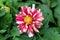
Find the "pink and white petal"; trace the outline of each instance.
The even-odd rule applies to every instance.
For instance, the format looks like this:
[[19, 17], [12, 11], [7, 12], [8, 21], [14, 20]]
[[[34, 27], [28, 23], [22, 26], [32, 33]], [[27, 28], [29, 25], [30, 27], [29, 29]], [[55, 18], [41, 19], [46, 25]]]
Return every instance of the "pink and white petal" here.
[[26, 8], [22, 7], [21, 6], [22, 14], [24, 12], [27, 16], [27, 8], [25, 7]]
[[23, 31], [21, 30], [19, 30], [20, 34], [23, 34]]
[[35, 25], [37, 29], [41, 28], [41, 25]]
[[39, 24], [41, 22], [36, 20], [32, 22], [34, 23], [32, 24], [36, 23], [34, 24]]
[[29, 27], [25, 24], [23, 28], [23, 32], [26, 32], [28, 28]]
[[18, 28], [21, 32], [26, 32], [28, 28], [26, 26], [28, 25], [24, 24], [20, 24], [19, 23]]
[[16, 17], [16, 21], [20, 21], [24, 20], [24, 17], [21, 15], [17, 15]]
[[37, 11], [38, 13], [38, 10], [34, 9], [33, 13], [31, 9], [32, 16], [36, 15], [37, 13], [38, 15]]
[[32, 13], [30, 12], [31, 10], [32, 9], [26, 6], [27, 10], [27, 15], [31, 15], [32, 17]]
[[34, 21], [33, 23], [36, 27], [37, 28], [41, 28], [39, 27], [43, 25], [42, 22], [38, 21]]
[[17, 24], [23, 24], [25, 22], [21, 21], [16, 21]]
[[21, 25], [18, 25], [18, 29], [20, 34], [23, 34], [23, 30], [19, 27], [21, 27]]
[[26, 32], [28, 30], [24, 28], [23, 27], [23, 32]]
[[25, 17], [26, 15], [26, 13], [24, 12], [22, 12]]
[[28, 36], [30, 37], [33, 37], [34, 35], [34, 33], [30, 32], [28, 32]]
[[39, 32], [39, 31], [34, 24], [32, 26], [35, 32]]
[[33, 18], [38, 14], [36, 13], [34, 13]]
[[35, 20], [42, 21], [44, 20], [44, 17], [42, 16], [37, 16], [33, 19]]
[[35, 20], [41, 21], [45, 20], [44, 19], [43, 15], [42, 17], [41, 15], [40, 17]]
[[28, 31], [32, 31], [33, 32], [32, 24], [31, 23], [28, 27]]
[[41, 11], [41, 9], [39, 9], [38, 12], [39, 14]]
[[22, 5], [21, 8], [22, 12], [24, 9], [24, 7]]
[[16, 17], [16, 21], [23, 21], [23, 18], [21, 17]]
[[32, 4], [32, 10], [30, 11], [34, 12], [35, 8], [35, 4]]
[[29, 37], [33, 37], [34, 36], [34, 32], [32, 26], [33, 25], [29, 25], [27, 32]]
[[36, 13], [38, 14], [34, 17], [40, 17], [40, 14]]

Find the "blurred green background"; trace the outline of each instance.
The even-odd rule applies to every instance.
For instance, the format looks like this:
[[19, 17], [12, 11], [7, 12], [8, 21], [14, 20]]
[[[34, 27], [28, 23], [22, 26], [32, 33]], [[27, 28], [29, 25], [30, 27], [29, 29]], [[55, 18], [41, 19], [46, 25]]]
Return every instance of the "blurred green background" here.
[[[60, 0], [0, 0], [0, 40], [60, 40]], [[21, 35], [19, 33], [16, 22], [15, 21], [15, 15], [19, 13], [21, 5], [22, 6], [30, 6], [31, 8], [32, 4], [35, 4], [37, 9], [41, 9], [41, 10], [43, 13], [43, 15], [45, 19], [43, 22], [43, 26], [40, 28], [39, 33], [35, 33], [34, 37], [29, 38], [27, 34], [28, 33], [25, 33]]]

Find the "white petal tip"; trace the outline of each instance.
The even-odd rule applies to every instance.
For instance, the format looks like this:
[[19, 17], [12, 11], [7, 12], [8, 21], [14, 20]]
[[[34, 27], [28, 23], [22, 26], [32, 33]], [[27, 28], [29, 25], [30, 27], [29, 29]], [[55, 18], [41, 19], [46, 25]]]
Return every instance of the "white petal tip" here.
[[19, 30], [20, 34], [24, 33], [20, 30], [20, 32]]
[[26, 32], [27, 30], [28, 29], [24, 29], [23, 32]]
[[39, 13], [41, 10], [42, 9], [39, 9]]
[[32, 8], [35, 8], [35, 4], [32, 4]]
[[30, 32], [28, 35], [29, 37], [33, 37], [34, 35], [34, 34]]
[[20, 24], [25, 23], [22, 21], [18, 21], [15, 23]]

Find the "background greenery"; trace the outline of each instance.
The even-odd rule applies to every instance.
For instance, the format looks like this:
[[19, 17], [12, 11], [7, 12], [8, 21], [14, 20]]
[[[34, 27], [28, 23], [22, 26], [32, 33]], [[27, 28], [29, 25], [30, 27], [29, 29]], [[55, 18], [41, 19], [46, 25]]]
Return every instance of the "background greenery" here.
[[[60, 40], [60, 0], [0, 0], [0, 40]], [[21, 5], [22, 6], [31, 6], [32, 4], [36, 4], [36, 8], [39, 9], [41, 9], [43, 13], [43, 15], [45, 19], [43, 22], [43, 26], [40, 28], [40, 32], [39, 33], [35, 33], [34, 37], [30, 38], [27, 36], [27, 33], [25, 33], [21, 35], [19, 33], [16, 22], [15, 21], [15, 16], [18, 12], [19, 13]]]

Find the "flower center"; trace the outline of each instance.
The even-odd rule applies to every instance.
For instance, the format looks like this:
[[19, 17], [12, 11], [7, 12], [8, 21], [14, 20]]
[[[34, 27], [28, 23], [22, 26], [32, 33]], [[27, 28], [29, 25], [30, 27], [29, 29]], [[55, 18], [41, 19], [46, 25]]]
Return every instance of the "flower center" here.
[[24, 22], [28, 24], [31, 24], [32, 22], [32, 17], [28, 15], [24, 18]]

